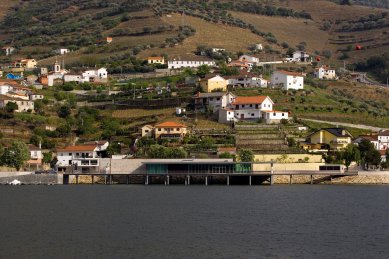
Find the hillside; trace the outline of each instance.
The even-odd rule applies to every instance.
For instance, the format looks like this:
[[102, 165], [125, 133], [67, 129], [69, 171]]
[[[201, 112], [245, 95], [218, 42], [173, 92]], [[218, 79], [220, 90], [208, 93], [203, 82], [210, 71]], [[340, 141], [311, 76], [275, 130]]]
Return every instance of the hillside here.
[[[139, 59], [154, 54], [165, 54], [171, 56], [193, 55], [198, 45], [224, 48], [233, 56], [240, 52], [248, 52], [250, 47], [257, 42], [266, 45], [266, 57], [273, 60], [273, 55], [285, 55], [288, 48], [305, 49], [314, 55], [319, 55], [332, 64], [357, 63], [380, 53], [389, 53], [389, 20], [387, 9], [373, 8], [355, 4], [343, 5], [327, 0], [304, 1], [294, 0], [254, 1], [250, 0], [240, 1], [225, 0], [221, 1], [169, 1], [165, 0], [139, 1], [118, 0], [107, 2], [102, 0], [64, 1], [55, 0], [17, 1], [12, 2], [0, 0], [2, 22], [0, 28], [0, 45], [12, 44], [18, 51], [12, 59], [1, 57], [0, 63], [6, 64], [18, 57], [31, 57], [41, 60], [41, 64], [47, 65], [53, 62], [54, 50], [60, 47], [70, 48], [74, 51], [65, 57], [67, 65], [80, 65], [113, 64], [118, 66], [130, 63], [129, 57], [136, 55]], [[109, 36], [114, 38], [112, 44], [104, 44], [104, 39]], [[355, 50], [355, 45], [361, 45], [363, 50]]]

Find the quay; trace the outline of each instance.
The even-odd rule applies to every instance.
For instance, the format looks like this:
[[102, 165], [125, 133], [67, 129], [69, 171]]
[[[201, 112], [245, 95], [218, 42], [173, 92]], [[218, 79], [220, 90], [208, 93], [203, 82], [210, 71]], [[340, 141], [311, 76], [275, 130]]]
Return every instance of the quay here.
[[[303, 177], [307, 179], [305, 183], [315, 184], [325, 181], [330, 181], [334, 178], [357, 175], [358, 171], [353, 171], [345, 172], [343, 166], [339, 165], [326, 165], [320, 166], [320, 170], [274, 170], [274, 163], [234, 162], [232, 160], [190, 159], [156, 159], [143, 161], [136, 167], [126, 166], [124, 171], [117, 172], [112, 170], [105, 173], [85, 173], [76, 171], [63, 173], [63, 184], [81, 183], [80, 179], [88, 178], [93, 185], [97, 178], [99, 183], [108, 184], [142, 184], [146, 185], [155, 184], [162, 184], [166, 185], [179, 184], [189, 185], [194, 184], [213, 185], [211, 184], [240, 185], [273, 185], [275, 177], [287, 177], [289, 184], [293, 184], [296, 177]], [[271, 170], [256, 170], [259, 165], [266, 165]]]
[[202, 184], [206, 185], [219, 184], [232, 185], [236, 184], [243, 185], [270, 185], [274, 184], [274, 177], [281, 176], [288, 177], [289, 181], [289, 184], [293, 184], [293, 178], [300, 176], [305, 176], [309, 178], [309, 183], [312, 184], [319, 183], [341, 177], [358, 175], [358, 172], [353, 172], [341, 173], [337, 171], [329, 171], [325, 172], [315, 171], [291, 171], [293, 172], [284, 171], [282, 172], [276, 172], [272, 173], [268, 172], [255, 172], [243, 174], [238, 174], [230, 173], [226, 174], [222, 173], [218, 174], [200, 173], [192, 174], [194, 173], [151, 174], [144, 173], [144, 174], [133, 173], [127, 174], [97, 174], [69, 173], [63, 174], [63, 184], [71, 184], [73, 181], [69, 180], [73, 177], [74, 181], [74, 184], [80, 184], [80, 177], [88, 177], [93, 185], [96, 179], [103, 179], [103, 184], [110, 185], [119, 183], [120, 184], [142, 184], [146, 185], [155, 184], [165, 184], [163, 185], [180, 184], [188, 185], [195, 184]]

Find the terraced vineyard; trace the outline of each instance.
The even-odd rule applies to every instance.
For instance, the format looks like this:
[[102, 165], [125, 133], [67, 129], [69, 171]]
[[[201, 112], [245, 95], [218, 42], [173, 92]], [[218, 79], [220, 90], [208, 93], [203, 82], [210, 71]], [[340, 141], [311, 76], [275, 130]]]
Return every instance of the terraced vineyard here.
[[236, 145], [238, 149], [243, 149], [245, 148], [253, 150], [256, 154], [260, 154], [264, 153], [268, 154], [291, 153], [301, 153], [301, 151], [297, 149], [289, 147], [287, 142], [286, 135], [280, 125], [268, 125], [255, 124], [251, 125], [235, 125], [236, 135]]

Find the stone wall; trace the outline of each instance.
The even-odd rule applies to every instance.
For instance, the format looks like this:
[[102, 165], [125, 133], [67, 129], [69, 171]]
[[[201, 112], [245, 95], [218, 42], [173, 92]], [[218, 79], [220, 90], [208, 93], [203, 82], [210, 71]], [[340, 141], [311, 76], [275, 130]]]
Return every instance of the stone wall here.
[[[274, 163], [273, 166], [274, 171], [280, 171], [291, 170], [304, 171], [308, 170], [310, 171], [315, 170], [315, 171], [319, 170], [319, 166], [325, 164], [323, 163]], [[271, 164], [253, 164], [253, 170], [256, 171], [271, 171]]]
[[310, 154], [266, 154], [260, 155], [262, 154], [258, 154], [256, 155], [255, 156], [254, 161], [259, 162], [279, 162], [292, 163], [296, 163], [300, 161], [303, 161], [308, 160], [305, 162], [314, 163], [321, 163], [323, 162], [322, 155]]
[[14, 181], [12, 180], [17, 180], [21, 182], [22, 184], [33, 185], [37, 185], [41, 184], [45, 185], [52, 184], [62, 184], [62, 175], [52, 174], [30, 174], [28, 175], [24, 175], [5, 177], [1, 177], [0, 180], [0, 184], [9, 184], [7, 183]]

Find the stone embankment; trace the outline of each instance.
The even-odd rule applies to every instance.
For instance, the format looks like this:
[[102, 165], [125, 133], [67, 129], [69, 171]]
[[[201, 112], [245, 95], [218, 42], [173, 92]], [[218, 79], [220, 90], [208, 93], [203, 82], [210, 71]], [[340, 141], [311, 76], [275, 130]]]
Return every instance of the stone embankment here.
[[[312, 177], [312, 184], [345, 184], [368, 185], [389, 184], [389, 171], [383, 172], [367, 171], [365, 172], [360, 172], [359, 175], [353, 176], [334, 177], [326, 176], [316, 176], [318, 175]], [[274, 184], [311, 184], [311, 175], [293, 175], [292, 177], [284, 175], [273, 175]]]
[[30, 185], [47, 185], [62, 184], [62, 175], [52, 174], [26, 174], [24, 175], [16, 175], [10, 176], [0, 177], [0, 184], [7, 184], [15, 180], [17, 180], [21, 182], [21, 184]]

